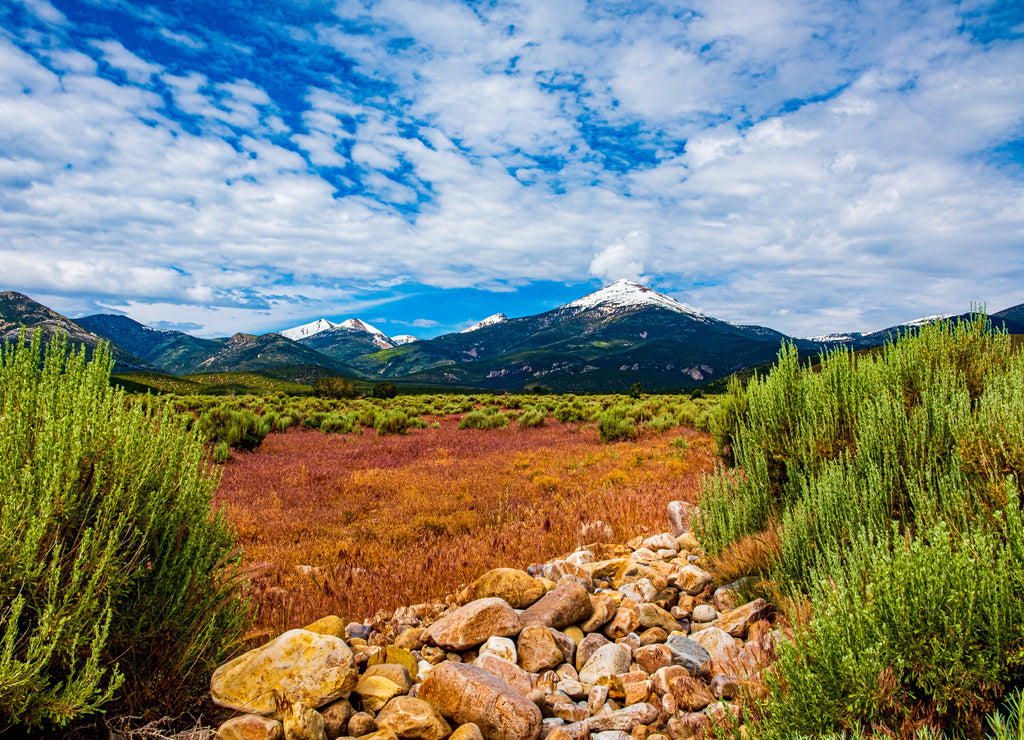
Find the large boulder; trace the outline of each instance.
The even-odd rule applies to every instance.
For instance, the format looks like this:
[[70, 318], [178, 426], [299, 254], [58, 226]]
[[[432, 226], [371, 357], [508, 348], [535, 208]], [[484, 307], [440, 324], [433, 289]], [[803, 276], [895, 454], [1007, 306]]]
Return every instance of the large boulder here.
[[574, 581], [564, 581], [521, 614], [522, 625], [539, 624], [559, 630], [587, 619], [593, 614], [593, 608], [589, 594], [582, 584]]
[[652, 603], [643, 603], [638, 606], [639, 625], [645, 628], [659, 627], [669, 633], [680, 629], [680, 624], [669, 612]]
[[313, 708], [322, 706], [350, 692], [357, 682], [358, 676], [352, 651], [344, 641], [337, 637], [297, 629], [288, 631], [269, 643], [249, 651], [217, 668], [211, 679], [211, 695], [215, 704], [240, 711], [282, 718], [287, 704], [301, 704]]
[[445, 740], [453, 730], [444, 718], [432, 704], [422, 699], [404, 696], [394, 698], [386, 704], [376, 717], [378, 727], [389, 729], [401, 738], [416, 738], [422, 740]]
[[418, 697], [430, 702], [447, 718], [458, 725], [472, 723], [478, 726], [486, 740], [537, 740], [541, 730], [542, 716], [537, 706], [513, 687], [483, 669], [470, 665], [447, 661], [435, 666], [419, 688]]
[[691, 637], [692, 641], [697, 643], [705, 649], [712, 660], [724, 662], [734, 659], [738, 653], [736, 642], [727, 632], [713, 626], [695, 633]]
[[501, 658], [491, 652], [480, 655], [473, 664], [500, 679], [511, 686], [525, 696], [532, 698], [534, 687], [534, 678], [516, 664]]
[[630, 672], [631, 652], [628, 646], [615, 643], [610, 643], [597, 648], [579, 672], [579, 681], [588, 684], [596, 684], [602, 676], [612, 676]]
[[460, 596], [460, 600], [465, 603], [484, 598], [499, 597], [513, 607], [519, 609], [528, 607], [540, 599], [547, 592], [542, 583], [523, 571], [511, 568], [496, 568], [481, 576], [465, 589]]
[[672, 654], [674, 663], [683, 667], [693, 676], [705, 675], [708, 671], [710, 662], [712, 658], [707, 649], [694, 640], [682, 635], [672, 635], [665, 643]]
[[713, 576], [708, 572], [701, 568], [695, 565], [687, 565], [680, 569], [673, 577], [673, 581], [672, 585], [676, 586], [682, 592], [694, 596], [701, 593], [705, 588], [713, 580]]
[[539, 673], [556, 667], [565, 661], [563, 650], [556, 641], [549, 628], [542, 625], [528, 625], [523, 629], [518, 638], [518, 661], [520, 666], [529, 673]]
[[682, 501], [673, 501], [668, 503], [668, 514], [671, 532], [677, 538], [683, 534], [691, 531], [693, 519], [698, 512], [697, 507], [693, 504]]
[[492, 636], [511, 637], [519, 634], [524, 623], [512, 607], [501, 598], [489, 597], [471, 602], [443, 617], [429, 627], [424, 634], [424, 639], [450, 651], [464, 651], [482, 644]]
[[246, 714], [229, 719], [218, 728], [216, 735], [217, 740], [280, 740], [283, 734], [283, 728], [281, 722], [258, 715]]
[[579, 625], [581, 630], [585, 633], [590, 633], [595, 632], [600, 629], [614, 617], [617, 607], [615, 600], [609, 595], [605, 593], [601, 593], [591, 596], [592, 614]]
[[768, 602], [761, 597], [718, 617], [714, 625], [726, 632], [732, 637], [741, 638], [746, 636], [749, 625], [763, 618], [770, 608]]

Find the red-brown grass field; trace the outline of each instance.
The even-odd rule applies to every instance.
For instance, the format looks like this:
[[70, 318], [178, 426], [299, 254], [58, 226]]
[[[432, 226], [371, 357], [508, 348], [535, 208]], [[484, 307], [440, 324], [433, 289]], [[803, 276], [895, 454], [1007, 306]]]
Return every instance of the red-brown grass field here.
[[[441, 600], [492, 567], [527, 567], [571, 551], [585, 542], [625, 540], [638, 534], [667, 530], [666, 504], [673, 499], [696, 501], [702, 477], [715, 467], [715, 442], [710, 435], [680, 427], [661, 433], [646, 431], [633, 441], [601, 444], [594, 424], [560, 424], [551, 419], [541, 428], [458, 429], [459, 417], [436, 418], [440, 427], [410, 430], [406, 435], [377, 436], [374, 432], [340, 435], [296, 428], [268, 436], [256, 452], [236, 454], [225, 464], [219, 498], [236, 526], [246, 566], [253, 569], [258, 633], [298, 627], [330, 613], [356, 621], [399, 606]], [[606, 522], [609, 528], [586, 524]]]

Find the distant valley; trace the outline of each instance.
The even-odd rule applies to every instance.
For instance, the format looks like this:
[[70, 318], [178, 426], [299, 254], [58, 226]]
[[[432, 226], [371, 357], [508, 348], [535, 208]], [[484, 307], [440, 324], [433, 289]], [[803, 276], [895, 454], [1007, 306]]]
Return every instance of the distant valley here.
[[[766, 327], [739, 325], [711, 317], [654, 290], [630, 281], [620, 281], [546, 313], [516, 318], [497, 313], [463, 331], [426, 340], [406, 335], [391, 337], [357, 317], [336, 323], [325, 318], [265, 335], [237, 334], [228, 338], [204, 339], [180, 332], [153, 329], [122, 315], [100, 314], [71, 320], [17, 292], [0, 293], [0, 337], [14, 337], [22, 324], [50, 336], [56, 331], [68, 332], [71, 342], [93, 350], [103, 340], [109, 341], [118, 371], [187, 375], [245, 371], [307, 384], [322, 376], [341, 375], [368, 382], [384, 380], [423, 387], [519, 391], [537, 386], [557, 392], [611, 392], [628, 390], [634, 382], [649, 390], [691, 389], [724, 378], [737, 371], [774, 360], [783, 341], [793, 341], [803, 354], [813, 355], [840, 345], [856, 349], [880, 345], [893, 335], [939, 317], [932, 317], [871, 333], [850, 333], [798, 339]], [[1023, 304], [990, 315], [994, 324], [1014, 334], [1024, 334]]]

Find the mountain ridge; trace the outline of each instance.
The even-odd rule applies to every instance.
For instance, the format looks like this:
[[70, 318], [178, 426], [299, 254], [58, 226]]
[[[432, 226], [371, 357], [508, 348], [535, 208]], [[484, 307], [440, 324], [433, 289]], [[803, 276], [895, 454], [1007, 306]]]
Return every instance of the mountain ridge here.
[[[880, 345], [897, 335], [941, 317], [930, 316], [870, 333], [849, 332], [806, 338], [791, 337], [768, 327], [737, 324], [711, 317], [690, 306], [633, 281], [619, 281], [541, 314], [512, 318], [498, 312], [464, 330], [425, 340], [405, 335], [390, 337], [359, 318], [336, 323], [325, 319], [262, 335], [238, 333], [230, 337], [203, 339], [181, 332], [153, 329], [122, 315], [98, 314], [71, 320], [17, 292], [0, 293], [0, 335], [10, 338], [21, 324], [70, 333], [73, 341], [94, 348], [103, 340], [109, 341], [119, 367], [177, 374], [236, 371], [288, 373], [287, 368], [302, 368], [303, 377], [341, 374], [364, 380], [386, 380], [428, 386], [517, 391], [539, 385], [558, 391], [622, 391], [637, 381], [648, 390], [686, 389], [721, 379], [733, 372], [774, 360], [783, 341], [793, 341], [804, 354], [812, 355], [840, 347], [859, 349]], [[994, 325], [1024, 335], [1023, 304], [990, 314]]]

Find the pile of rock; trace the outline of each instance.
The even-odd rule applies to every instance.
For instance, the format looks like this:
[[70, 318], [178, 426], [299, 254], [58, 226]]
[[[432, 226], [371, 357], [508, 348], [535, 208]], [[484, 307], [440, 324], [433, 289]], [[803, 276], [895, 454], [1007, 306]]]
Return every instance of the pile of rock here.
[[669, 508], [673, 531], [616, 545], [594, 544], [527, 572], [505, 568], [487, 572], [448, 604], [421, 604], [344, 627], [338, 617], [327, 617], [300, 630], [292, 630], [218, 668], [210, 682], [214, 702], [245, 713], [223, 724], [216, 735], [224, 740], [319, 740], [339, 738], [451, 740], [581, 740], [585, 738], [662, 740], [692, 737], [713, 722], [727, 723], [738, 717], [743, 696], [758, 695], [762, 670], [774, 660], [774, 647], [784, 636], [767, 621], [768, 604], [760, 599], [737, 606], [735, 585], [711, 590], [712, 575], [701, 567], [703, 552], [688, 525], [689, 505], [674, 501]]

